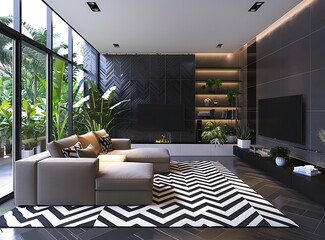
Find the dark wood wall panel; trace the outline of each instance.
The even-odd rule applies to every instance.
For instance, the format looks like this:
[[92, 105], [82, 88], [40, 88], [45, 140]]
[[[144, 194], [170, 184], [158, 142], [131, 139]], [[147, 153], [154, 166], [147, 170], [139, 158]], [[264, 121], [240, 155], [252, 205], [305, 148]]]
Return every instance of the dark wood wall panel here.
[[115, 101], [119, 101], [125, 99], [131, 99], [127, 106], [130, 110], [122, 119], [117, 120], [124, 123], [112, 132], [113, 137], [128, 137], [132, 139], [132, 142], [152, 142], [160, 136], [164, 132], [146, 132], [137, 130], [137, 104], [185, 104], [185, 111], [186, 129], [181, 132], [171, 132], [172, 142], [190, 143], [195, 142], [194, 122], [195, 97], [195, 55], [102, 55], [100, 58], [100, 88], [103, 93], [112, 86], [116, 86], [117, 88]]

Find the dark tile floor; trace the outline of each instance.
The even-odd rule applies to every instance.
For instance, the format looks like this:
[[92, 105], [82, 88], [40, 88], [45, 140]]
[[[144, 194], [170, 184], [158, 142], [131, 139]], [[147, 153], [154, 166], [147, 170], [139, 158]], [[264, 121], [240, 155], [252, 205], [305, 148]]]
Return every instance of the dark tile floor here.
[[[81, 239], [111, 240], [120, 239], [154, 239], [169, 240], [173, 239], [200, 240], [221, 240], [225, 240], [229, 239], [234, 240], [241, 239], [250, 240], [254, 239], [263, 240], [279, 239], [288, 240], [325, 240], [325, 207], [311, 201], [295, 191], [287, 188], [279, 182], [252, 168], [235, 157], [215, 157], [213, 158], [204, 158], [204, 160], [218, 160], [250, 186], [300, 226], [299, 228], [196, 228], [39, 228], [1, 229], [0, 234], [0, 240], [22, 239], [26, 240]], [[11, 200], [0, 206], [0, 215], [14, 207], [14, 202]], [[196, 158], [179, 158], [176, 160], [199, 160]]]

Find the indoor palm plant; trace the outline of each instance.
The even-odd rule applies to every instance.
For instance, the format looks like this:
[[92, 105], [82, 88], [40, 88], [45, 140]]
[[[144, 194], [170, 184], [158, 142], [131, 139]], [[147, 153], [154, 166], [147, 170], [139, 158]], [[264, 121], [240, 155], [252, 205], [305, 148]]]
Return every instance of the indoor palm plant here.
[[271, 147], [270, 153], [271, 151], [271, 157], [276, 160], [275, 161], [278, 166], [284, 166], [286, 162], [286, 158], [287, 160], [289, 153], [290, 155], [290, 150], [286, 147], [281, 146], [277, 146], [272, 148]]
[[202, 139], [204, 143], [211, 143], [217, 145], [223, 144], [227, 141], [227, 137], [224, 131], [223, 132], [222, 124], [218, 122], [207, 122], [206, 126], [204, 127], [202, 135]]
[[88, 82], [89, 88], [89, 95], [81, 99], [75, 104], [74, 103], [74, 108], [82, 108], [85, 118], [84, 118], [88, 131], [96, 131], [104, 129], [109, 133], [118, 123], [113, 122], [116, 118], [128, 110], [128, 109], [121, 108], [122, 105], [130, 101], [129, 99], [123, 100], [114, 104], [113, 103], [116, 87], [114, 86], [110, 88], [103, 94], [102, 94], [93, 82], [89, 80]]
[[252, 136], [251, 134], [251, 130], [248, 125], [238, 125], [236, 128], [237, 142], [237, 146], [241, 148], [249, 148], [251, 144], [251, 140], [250, 140]]

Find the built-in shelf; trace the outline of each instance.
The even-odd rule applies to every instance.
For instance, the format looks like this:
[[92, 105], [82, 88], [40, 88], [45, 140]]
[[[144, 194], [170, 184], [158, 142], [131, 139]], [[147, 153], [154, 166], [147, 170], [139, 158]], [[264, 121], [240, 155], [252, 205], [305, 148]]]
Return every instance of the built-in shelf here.
[[239, 67], [196, 67], [196, 71], [204, 70], [209, 71], [218, 71], [233, 70], [240, 70], [243, 68]]
[[[222, 80], [222, 84], [233, 83], [239, 83], [243, 81], [239, 80]], [[203, 84], [207, 81], [205, 80], [197, 79], [196, 82], [197, 83]]]

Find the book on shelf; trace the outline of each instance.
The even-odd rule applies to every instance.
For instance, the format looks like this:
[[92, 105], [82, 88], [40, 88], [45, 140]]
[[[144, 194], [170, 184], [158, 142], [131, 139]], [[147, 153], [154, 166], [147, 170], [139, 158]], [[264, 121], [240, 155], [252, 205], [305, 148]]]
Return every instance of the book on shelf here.
[[311, 165], [306, 165], [304, 166], [298, 166], [294, 167], [294, 168], [293, 172], [296, 173], [301, 174], [307, 176], [313, 176], [320, 175], [321, 173], [318, 169]]

